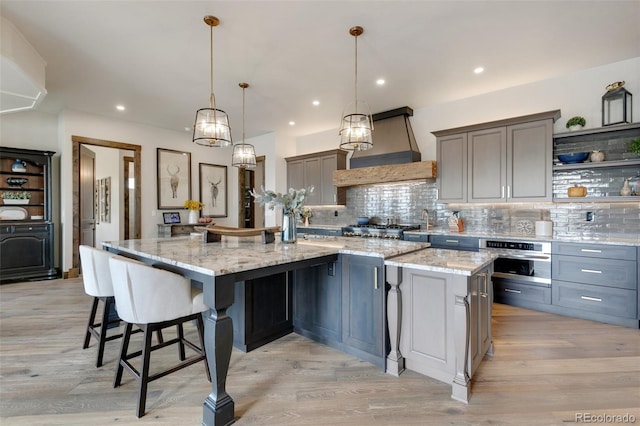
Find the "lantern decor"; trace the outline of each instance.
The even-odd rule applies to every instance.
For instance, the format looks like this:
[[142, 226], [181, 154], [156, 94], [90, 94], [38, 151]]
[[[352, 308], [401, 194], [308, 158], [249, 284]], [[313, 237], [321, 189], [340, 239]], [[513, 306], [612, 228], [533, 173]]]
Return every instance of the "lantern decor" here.
[[632, 122], [632, 94], [623, 87], [625, 83], [624, 81], [619, 81], [611, 84], [606, 87], [607, 91], [602, 97], [602, 126], [606, 126], [619, 124], [630, 123]]

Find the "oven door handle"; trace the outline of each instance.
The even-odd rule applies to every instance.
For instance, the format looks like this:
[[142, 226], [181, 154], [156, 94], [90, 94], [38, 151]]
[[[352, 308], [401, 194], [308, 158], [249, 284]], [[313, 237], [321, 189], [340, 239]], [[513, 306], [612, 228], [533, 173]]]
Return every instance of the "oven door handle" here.
[[499, 257], [504, 258], [522, 259], [527, 260], [534, 260], [549, 261], [551, 260], [551, 256], [543, 255], [534, 255], [512, 254], [500, 254]]

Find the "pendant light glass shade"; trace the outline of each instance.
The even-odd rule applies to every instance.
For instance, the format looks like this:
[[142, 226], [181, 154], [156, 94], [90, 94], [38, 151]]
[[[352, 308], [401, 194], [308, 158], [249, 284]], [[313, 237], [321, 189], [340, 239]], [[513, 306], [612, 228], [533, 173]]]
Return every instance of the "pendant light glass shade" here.
[[351, 27], [349, 32], [355, 39], [355, 101], [347, 105], [343, 113], [339, 133], [341, 137], [340, 148], [353, 151], [363, 151], [373, 148], [372, 131], [373, 133], [373, 120], [367, 103], [362, 101], [358, 101], [357, 56], [357, 37], [365, 32], [361, 26]]
[[209, 108], [202, 108], [197, 111], [193, 131], [193, 142], [202, 145], [213, 147], [227, 147], [232, 145], [231, 132], [227, 113], [220, 109], [216, 108], [216, 104], [213, 86], [213, 27], [219, 24], [218, 18], [211, 16], [204, 16], [205, 23], [210, 26], [210, 43], [211, 47], [210, 66], [210, 103]]
[[232, 161], [233, 166], [245, 169], [250, 168], [256, 168], [256, 157], [255, 153], [254, 146], [250, 144], [238, 144], [234, 146]]
[[232, 158], [232, 165], [244, 169], [256, 167], [256, 158], [254, 146], [250, 144], [245, 144], [245, 89], [250, 85], [247, 83], [239, 83], [239, 86], [243, 89], [242, 112], [242, 142], [234, 146]]

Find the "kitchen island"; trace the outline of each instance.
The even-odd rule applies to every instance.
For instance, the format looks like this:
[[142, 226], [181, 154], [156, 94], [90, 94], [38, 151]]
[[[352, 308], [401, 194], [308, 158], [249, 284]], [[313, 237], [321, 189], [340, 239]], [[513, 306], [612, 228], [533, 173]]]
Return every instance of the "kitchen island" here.
[[387, 283], [391, 286], [388, 293], [387, 312], [391, 348], [387, 358], [387, 373], [400, 375], [406, 368], [452, 385], [452, 398], [467, 403], [470, 395], [471, 380], [485, 354], [493, 352], [491, 332], [491, 317], [493, 293], [491, 281], [494, 260], [497, 256], [488, 252], [470, 252], [441, 249], [427, 249], [399, 256], [385, 260]]
[[234, 401], [226, 392], [226, 382], [233, 342], [233, 323], [227, 312], [234, 302], [234, 286], [236, 282], [263, 277], [335, 261], [340, 254], [377, 257], [383, 259], [408, 253], [428, 247], [429, 243], [413, 243], [404, 241], [343, 238], [339, 237], [302, 241], [295, 244], [283, 244], [278, 241], [271, 244], [263, 244], [260, 237], [241, 238], [237, 237], [224, 237], [221, 242], [204, 243], [202, 238], [187, 237], [119, 241], [102, 243], [108, 251], [130, 257], [149, 264], [179, 273], [191, 279], [194, 285], [202, 286], [205, 304], [211, 309], [205, 316], [205, 347], [211, 375], [212, 391], [204, 401], [203, 425], [225, 425], [235, 422]]

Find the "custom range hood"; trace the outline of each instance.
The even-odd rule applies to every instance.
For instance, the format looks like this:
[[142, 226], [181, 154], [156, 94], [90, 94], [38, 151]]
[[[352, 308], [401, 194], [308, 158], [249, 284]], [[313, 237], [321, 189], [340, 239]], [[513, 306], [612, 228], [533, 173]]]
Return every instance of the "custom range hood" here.
[[350, 186], [434, 178], [436, 174], [436, 161], [421, 161], [421, 155], [418, 148], [409, 119], [413, 114], [413, 110], [409, 106], [400, 108], [373, 115], [374, 126], [373, 137], [373, 148], [366, 151], [355, 151], [350, 160], [350, 169], [334, 171], [333, 184], [338, 187], [346, 187]]
[[350, 169], [382, 165], [399, 164], [421, 161], [421, 155], [418, 148], [409, 119], [413, 115], [413, 111], [410, 107], [406, 106], [401, 108], [379, 113], [373, 115], [374, 128], [373, 137], [373, 148], [365, 151], [355, 151], [350, 161]]

